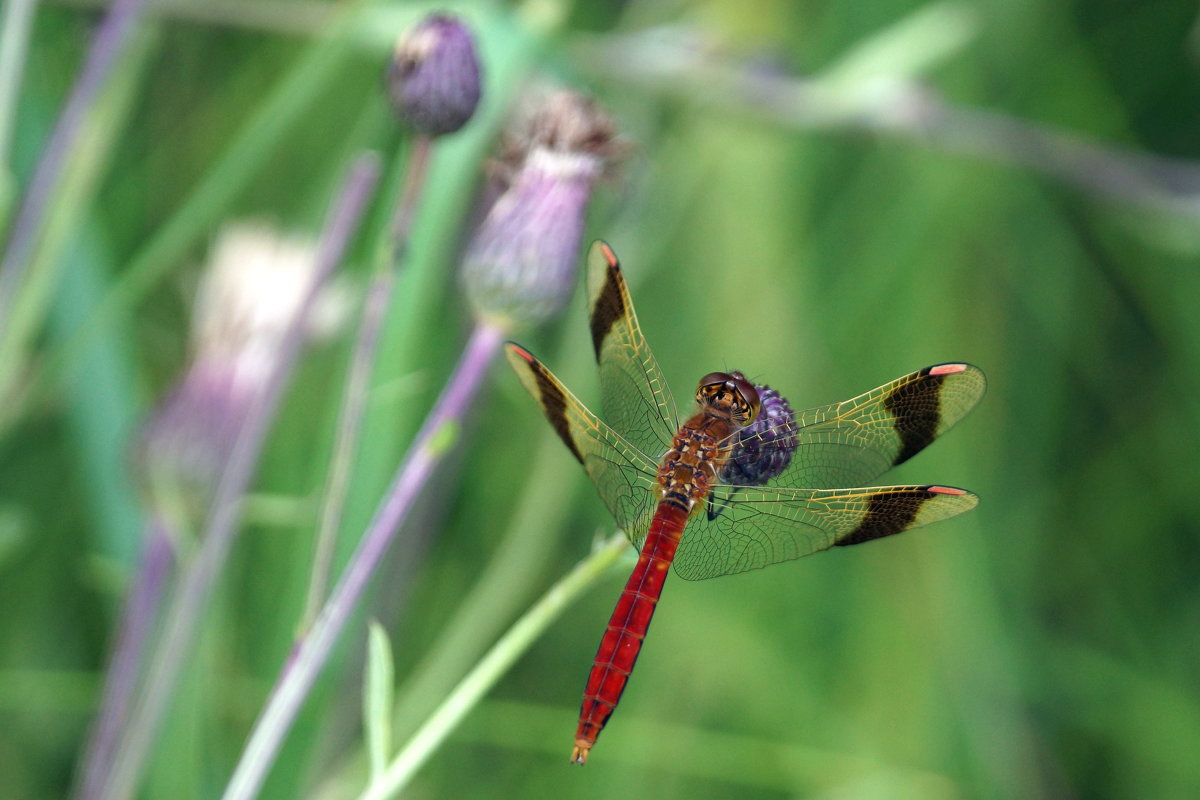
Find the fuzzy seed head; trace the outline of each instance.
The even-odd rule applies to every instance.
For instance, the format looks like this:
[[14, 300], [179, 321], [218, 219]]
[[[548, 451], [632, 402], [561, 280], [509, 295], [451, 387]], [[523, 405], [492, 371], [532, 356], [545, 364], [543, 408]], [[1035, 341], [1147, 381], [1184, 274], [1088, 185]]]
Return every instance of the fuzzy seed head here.
[[617, 148], [615, 127], [605, 112], [590, 98], [560, 90], [541, 97], [525, 111], [507, 135], [498, 172], [502, 183], [483, 221], [471, 240], [464, 260], [463, 283], [476, 315], [510, 330], [545, 321], [560, 312], [573, 290], [587, 207], [596, 180], [604, 174]]

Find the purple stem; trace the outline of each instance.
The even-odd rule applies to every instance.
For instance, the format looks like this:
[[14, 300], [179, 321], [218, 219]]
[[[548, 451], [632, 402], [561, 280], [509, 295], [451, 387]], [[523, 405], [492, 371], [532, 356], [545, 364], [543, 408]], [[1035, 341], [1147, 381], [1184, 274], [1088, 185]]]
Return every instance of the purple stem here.
[[83, 128], [83, 123], [146, 5], [146, 0], [115, 0], [96, 31], [88, 55], [32, 176], [12, 227], [0, 266], [0, 336], [6, 335], [3, 329], [8, 316], [6, 309], [13, 301], [43, 223], [49, 200], [61, 176], [68, 155], [75, 147]]
[[380, 336], [395, 283], [397, 269], [402, 265], [412, 221], [425, 179], [432, 149], [432, 139], [420, 135], [415, 142], [401, 196], [392, 221], [389, 252], [386, 262], [379, 265], [368, 289], [354, 351], [351, 359], [325, 493], [313, 560], [313, 567], [302, 630], [307, 629], [325, 598], [334, 547], [341, 522], [353, 462], [359, 440], [372, 369], [376, 358]]
[[401, 266], [406, 255], [408, 240], [419, 196], [423, 186], [432, 151], [433, 138], [419, 134], [414, 141], [413, 152], [410, 159], [411, 167], [391, 222], [392, 263], [396, 266]]
[[100, 710], [92, 729], [75, 792], [76, 797], [97, 797], [106, 768], [111, 761], [121, 727], [125, 721], [139, 674], [143, 649], [155, 622], [161, 603], [164, 585], [175, 559], [172, 535], [165, 521], [156, 514], [146, 528], [140, 562], [122, 612], [116, 641], [108, 665]]
[[321, 236], [311, 286], [281, 343], [277, 362], [262, 390], [262, 395], [248, 413], [215, 493], [211, 512], [193, 563], [188, 567], [173, 601], [143, 692], [99, 796], [107, 799], [133, 796], [163, 712], [178, 679], [181, 666], [188, 655], [201, 612], [224, 565], [240, 520], [245, 493], [256, 467], [260, 450], [304, 340], [304, 327], [311, 314], [318, 291], [341, 260], [376, 185], [379, 171], [378, 158], [371, 152], [358, 158], [345, 178]]
[[461, 419], [475, 394], [487, 368], [503, 340], [503, 330], [485, 323], [476, 326], [452, 377], [422, 427], [346, 569], [308, 634], [298, 641], [281, 672], [258, 719], [223, 796], [224, 800], [246, 800], [256, 796], [297, 714], [368, 583], [413, 504], [446, 450], [437, 439], [446, 426]]

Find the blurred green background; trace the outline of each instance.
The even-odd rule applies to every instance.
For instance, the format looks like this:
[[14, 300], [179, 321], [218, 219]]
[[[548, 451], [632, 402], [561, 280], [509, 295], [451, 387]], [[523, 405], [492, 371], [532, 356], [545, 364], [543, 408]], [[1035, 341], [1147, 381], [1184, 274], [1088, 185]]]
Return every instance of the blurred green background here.
[[[1200, 786], [1200, 555], [1195, 456], [1200, 430], [1200, 162], [1200, 55], [1193, 4], [1176, 2], [770, 2], [559, 2], [457, 4], [478, 35], [487, 76], [482, 114], [440, 148], [414, 235], [411, 268], [432, 276], [424, 307], [390, 322], [344, 534], [353, 540], [451, 367], [470, 323], [453, 274], [484, 161], [508, 105], [534, 74], [596, 93], [634, 146], [617, 175], [600, 186], [588, 227], [621, 254], [647, 337], [679, 399], [702, 373], [734, 366], [778, 388], [799, 408], [841, 400], [929, 363], [962, 359], [982, 366], [991, 381], [983, 404], [942, 442], [886, 480], [968, 486], [984, 499], [973, 514], [905, 536], [712, 582], [670, 581], [635, 677], [584, 771], [566, 766], [583, 681], [624, 576], [617, 570], [552, 626], [419, 774], [409, 797], [1188, 797]], [[394, 127], [379, 77], [396, 33], [431, 6], [381, 3], [162, 3], [138, 33], [104, 96], [42, 254], [58, 271], [28, 356], [43, 370], [39, 390], [6, 417], [0, 453], [0, 794], [18, 799], [63, 796], [91, 716], [117, 609], [138, 547], [142, 511], [127, 468], [130, 436], [185, 365], [191, 291], [221, 223], [255, 217], [315, 234], [340, 173], [359, 149], [378, 149], [393, 177], [374, 205], [372, 231], [381, 228], [410, 141]], [[591, 488], [504, 365], [497, 363], [461, 441], [393, 550], [371, 604], [391, 635], [404, 714], [397, 741], [512, 619], [613, 527]], [[352, 329], [307, 353], [268, 445], [242, 531], [161, 739], [143, 797], [217, 797], [290, 644], [303, 604], [314, 524]], [[362, 786], [360, 696], [364, 627], [358, 623], [299, 721], [263, 796], [349, 797]], [[23, 187], [79, 66], [98, 16], [94, 3], [47, 3], [36, 9], [7, 164]], [[598, 399], [581, 297], [555, 323], [521, 336], [586, 402]], [[826, 77], [820, 96], [760, 91], [790, 78]], [[368, 230], [343, 270], [365, 279], [371, 250]], [[498, 593], [463, 604], [491, 564]], [[456, 615], [470, 623], [450, 642], [440, 638]]]

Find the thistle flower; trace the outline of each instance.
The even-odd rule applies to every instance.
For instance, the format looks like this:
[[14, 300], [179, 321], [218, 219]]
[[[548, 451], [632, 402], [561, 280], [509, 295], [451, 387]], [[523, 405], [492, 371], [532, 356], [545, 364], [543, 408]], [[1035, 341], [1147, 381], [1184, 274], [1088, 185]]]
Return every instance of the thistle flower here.
[[454, 16], [435, 13], [404, 33], [398, 41], [386, 77], [389, 94], [399, 116], [417, 133], [433, 137], [457, 131], [471, 118], [480, 98], [480, 72], [474, 43], [467, 27]]
[[256, 403], [276, 361], [284, 333], [300, 307], [313, 275], [315, 250], [309, 241], [282, 236], [264, 225], [241, 225], [224, 230], [216, 243], [211, 266], [199, 285], [194, 309], [191, 362], [181, 379], [146, 425], [139, 447], [140, 464], [153, 497], [165, 491], [203, 505], [219, 478], [251, 406]]
[[[766, 384], [755, 384], [760, 400], [760, 411], [754, 422], [740, 431], [738, 441], [720, 476], [722, 482], [735, 485], [762, 485], [780, 475], [789, 464], [797, 447], [794, 413], [786, 399]], [[734, 371], [732, 375], [744, 379], [742, 373]]]
[[574, 282], [574, 269], [580, 248], [586, 209], [596, 179], [604, 174], [619, 148], [612, 120], [593, 100], [567, 90], [541, 96], [510, 131], [502, 151], [499, 176], [504, 183], [468, 247], [463, 266], [463, 282], [474, 311], [481, 319], [509, 330], [519, 326], [537, 324], [557, 314], [569, 298]]

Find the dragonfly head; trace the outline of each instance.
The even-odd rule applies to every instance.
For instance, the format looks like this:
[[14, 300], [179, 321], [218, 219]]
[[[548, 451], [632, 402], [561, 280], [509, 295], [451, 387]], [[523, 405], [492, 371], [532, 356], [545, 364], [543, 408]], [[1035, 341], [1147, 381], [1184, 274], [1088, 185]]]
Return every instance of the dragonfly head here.
[[744, 426], [752, 423], [759, 411], [760, 401], [758, 393], [754, 386], [738, 374], [734, 375], [726, 373], [714, 372], [703, 377], [699, 382], [695, 398], [701, 408], [717, 416], [728, 419], [738, 426]]

